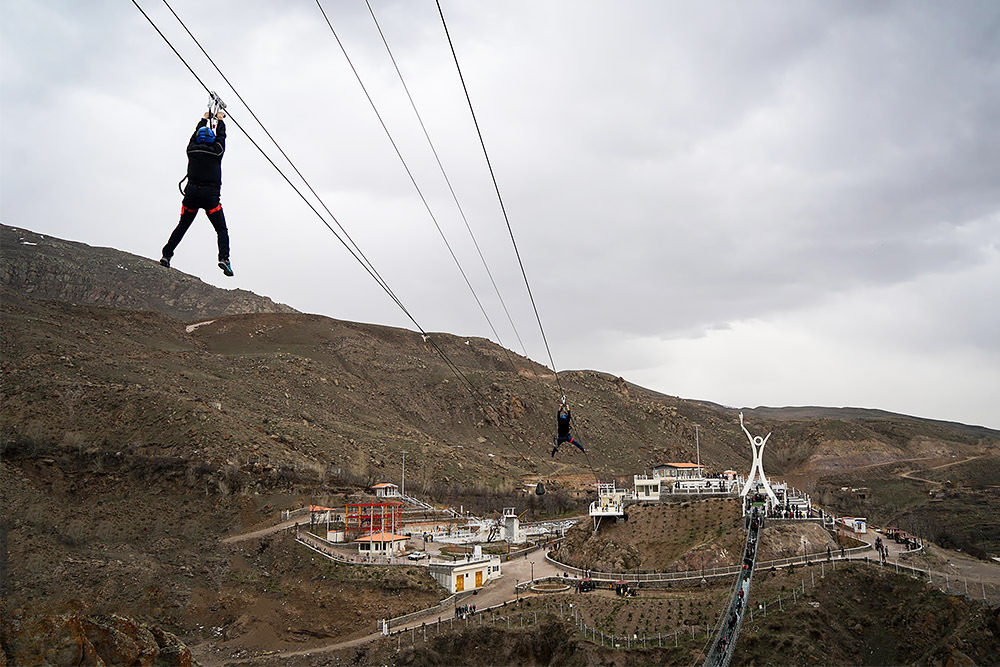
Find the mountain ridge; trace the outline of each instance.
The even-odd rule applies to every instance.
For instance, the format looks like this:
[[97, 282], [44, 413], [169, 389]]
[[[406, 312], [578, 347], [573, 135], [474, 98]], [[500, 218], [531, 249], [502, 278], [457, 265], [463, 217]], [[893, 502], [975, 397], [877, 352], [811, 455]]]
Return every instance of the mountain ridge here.
[[165, 270], [157, 262], [112, 248], [94, 247], [6, 225], [0, 225], [0, 245], [3, 249], [3, 260], [0, 264], [0, 284], [42, 298], [86, 305], [103, 305], [136, 310], [152, 310], [186, 321], [247, 312], [299, 312], [291, 307], [242, 289], [226, 290], [209, 285], [197, 278], [176, 270]]
[[[701, 460], [711, 466], [743, 469], [751, 458], [734, 408], [671, 396], [596, 370], [562, 371], [559, 376], [575, 409], [574, 432], [588, 448], [589, 459], [567, 453], [554, 460], [547, 456], [559, 393], [551, 370], [485, 339], [433, 333], [435, 340], [466, 377], [458, 377], [416, 331], [304, 314], [248, 292], [221, 290], [127, 253], [95, 248], [4, 226], [0, 279], [4, 292], [7, 431], [57, 434], [29, 412], [21, 394], [32, 386], [51, 386], [50, 398], [33, 403], [32, 410], [48, 413], [48, 422], [73, 431], [63, 415], [66, 392], [91, 402], [75, 418], [88, 424], [79, 437], [136, 441], [151, 429], [178, 451], [215, 452], [221, 462], [253, 454], [319, 468], [396, 471], [399, 450], [409, 446], [413, 465], [427, 462], [427, 480], [449, 484], [468, 479], [511, 485], [516, 478], [549, 478], [587, 487], [595, 475], [627, 477], [668, 460], [694, 460], [695, 423], [700, 426]], [[765, 465], [773, 472], [835, 469], [840, 459], [853, 465], [936, 454], [969, 454], [1000, 441], [1000, 431], [866, 409], [809, 407], [745, 408], [753, 432], [777, 431], [765, 453]], [[109, 410], [111, 386], [145, 405], [144, 419], [161, 409], [169, 414], [196, 413], [204, 433], [163, 416], [135, 429], [120, 419], [115, 429], [101, 423]], [[190, 292], [180, 303], [152, 294], [155, 290]], [[178, 320], [214, 320], [188, 332]], [[45, 349], [61, 371], [54, 375], [50, 363], [36, 363]], [[139, 279], [121, 281], [118, 265]], [[97, 286], [69, 291], [59, 285]], [[470, 381], [478, 397], [459, 386]], [[204, 406], [223, 405], [202, 415]]]

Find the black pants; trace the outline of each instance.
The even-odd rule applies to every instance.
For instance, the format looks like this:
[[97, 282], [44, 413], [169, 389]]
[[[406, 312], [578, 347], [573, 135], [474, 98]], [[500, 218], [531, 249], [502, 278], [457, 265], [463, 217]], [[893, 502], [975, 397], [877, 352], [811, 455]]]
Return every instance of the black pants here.
[[162, 252], [165, 258], [170, 259], [173, 255], [175, 250], [195, 218], [199, 209], [204, 209], [217, 234], [218, 240], [219, 262], [228, 261], [230, 252], [228, 231], [223, 210], [220, 201], [220, 188], [216, 186], [208, 186], [189, 183], [185, 188], [179, 223], [171, 234]]

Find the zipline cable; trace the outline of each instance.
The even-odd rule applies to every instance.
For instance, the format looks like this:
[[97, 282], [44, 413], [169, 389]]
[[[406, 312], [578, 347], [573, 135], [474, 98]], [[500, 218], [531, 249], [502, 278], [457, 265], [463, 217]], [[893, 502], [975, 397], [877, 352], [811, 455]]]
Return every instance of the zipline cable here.
[[[357, 253], [372, 270], [369, 272], [384, 289], [388, 290], [388, 286], [378, 273], [353, 239], [328, 207], [320, 196], [273, 136], [267, 129], [251, 107], [224, 73], [174, 10], [167, 0], [161, 0], [203, 54], [245, 107], [270, 140], [330, 217], [355, 249]], [[390, 294], [395, 302], [395, 296]]]
[[404, 78], [385, 35], [369, 1], [365, 0], [370, 14], [376, 27], [408, 99], [451, 195], [471, 238], [511, 327], [515, 334], [524, 356], [527, 357], [526, 349], [483, 253], [453, 186]]
[[498, 199], [499, 203], [510, 237], [541, 334], [561, 395], [564, 393], [558, 373], [530, 286], [500, 191], [498, 183], [472, 103], [470, 95], [460, 66], [455, 48], [441, 7], [440, 0], [435, 0], [449, 45], [477, 133]]
[[[244, 134], [254, 146], [279, 174], [286, 181], [318, 218], [375, 280], [412, 322], [416, 323], [414, 319], [373, 267], [361, 259], [330, 225], [315, 207], [304, 195], [231, 113], [227, 110], [228, 117]], [[132, 0], [134, 5], [204, 89], [211, 94], [210, 89], [136, 1]]]
[[317, 5], [333, 36], [341, 50], [395, 152], [433, 223], [473, 296], [497, 341], [504, 350], [512, 369], [516, 371], [517, 367], [487, 313], [480, 299], [440, 225], [421, 189], [362, 79], [319, 0], [315, 0]]
[[[229, 113], [229, 118], [279, 174], [299, 196], [327, 228], [385, 291], [422, 335], [425, 342], [429, 342], [451, 371], [478, 401], [480, 409], [486, 414], [489, 403], [479, 390], [437, 343], [420, 325], [375, 270], [359, 257], [329, 224], [315, 207], [238, 121]], [[212, 92], [146, 12], [142, 8], [136, 0], [131, 0], [133, 4], [202, 87], [210, 94]], [[517, 445], [502, 429], [497, 429], [524, 461], [528, 460]], [[174, 13], [175, 18], [183, 25], [183, 21]], [[489, 406], [499, 416], [499, 411]], [[546, 461], [553, 471], [554, 466]], [[184, 29], [191, 35], [190, 30]]]
[[[439, 0], [435, 0], [441, 20], [474, 124], [497, 196], [498, 200], [517, 259], [539, 328], [561, 396], [565, 399], [565, 393], [547, 339], [537, 306], [535, 302], [507, 212], [502, 197], [496, 176], [487, 150], [484, 139], [461, 68], [450, 32]], [[599, 478], [590, 461], [589, 453], [585, 452], [590, 469], [599, 484]]]

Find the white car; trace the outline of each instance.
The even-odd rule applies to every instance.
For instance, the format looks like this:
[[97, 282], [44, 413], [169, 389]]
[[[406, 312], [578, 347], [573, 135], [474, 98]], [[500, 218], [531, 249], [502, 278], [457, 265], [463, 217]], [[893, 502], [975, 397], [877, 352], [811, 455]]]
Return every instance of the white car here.
[[417, 551], [408, 555], [407, 558], [414, 561], [421, 560], [427, 558], [428, 556], [427, 554], [419, 551]]

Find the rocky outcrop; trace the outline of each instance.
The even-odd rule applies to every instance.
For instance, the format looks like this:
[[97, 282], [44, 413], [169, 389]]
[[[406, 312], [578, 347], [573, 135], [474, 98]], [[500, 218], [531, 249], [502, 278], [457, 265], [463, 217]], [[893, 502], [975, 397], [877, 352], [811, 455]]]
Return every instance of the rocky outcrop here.
[[245, 313], [296, 313], [294, 309], [248, 291], [218, 289], [180, 271], [163, 269], [156, 261], [109, 248], [96, 248], [8, 226], [0, 226], [0, 284], [38, 298], [84, 305], [94, 305], [159, 312], [184, 321]]
[[169, 666], [188, 667], [192, 665], [191, 652], [176, 636], [157, 627], [144, 624], [124, 616], [90, 616], [76, 613], [38, 616], [16, 613], [0, 622], [0, 667], [4, 666], [9, 655], [11, 664], [124, 666], [129, 667]]

